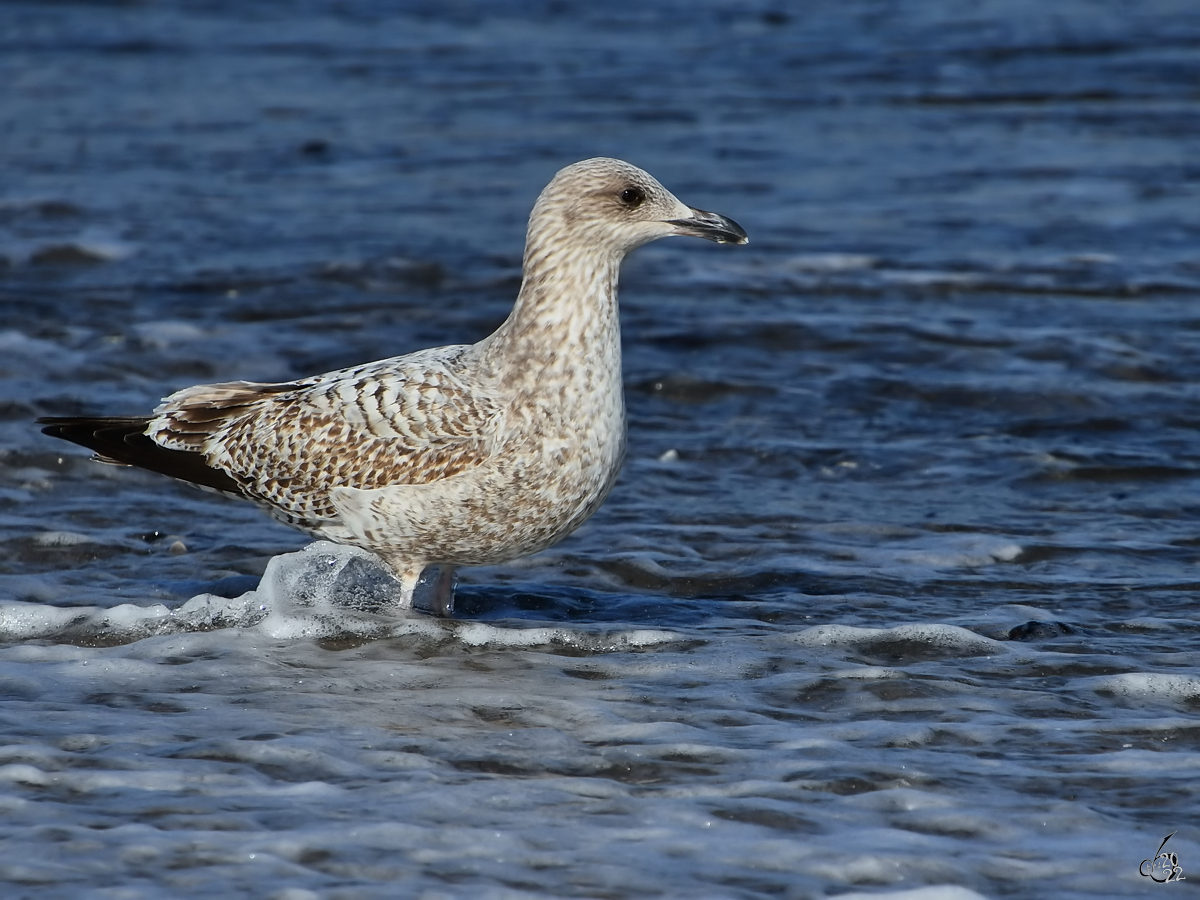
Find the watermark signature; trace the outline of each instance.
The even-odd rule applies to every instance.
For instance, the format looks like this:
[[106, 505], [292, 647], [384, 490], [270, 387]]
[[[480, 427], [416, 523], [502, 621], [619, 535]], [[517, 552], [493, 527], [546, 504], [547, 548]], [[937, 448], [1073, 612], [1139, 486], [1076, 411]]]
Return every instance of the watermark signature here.
[[1154, 858], [1142, 860], [1139, 871], [1142, 876], [1149, 877], [1157, 883], [1178, 882], [1185, 879], [1175, 853], [1164, 851], [1166, 843], [1176, 832], [1172, 832], [1162, 841]]

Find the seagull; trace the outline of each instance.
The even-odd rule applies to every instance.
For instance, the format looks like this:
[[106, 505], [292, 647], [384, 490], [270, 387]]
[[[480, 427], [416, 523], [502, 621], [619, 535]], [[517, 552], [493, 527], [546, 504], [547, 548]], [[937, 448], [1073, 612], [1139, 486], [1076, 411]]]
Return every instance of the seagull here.
[[550, 547], [575, 530], [601, 506], [616, 480], [624, 457], [626, 433], [617, 291], [620, 263], [631, 250], [659, 238], [681, 234], [731, 244], [747, 244], [747, 233], [731, 218], [684, 205], [648, 173], [620, 159], [594, 158], [562, 168], [538, 197], [529, 218], [521, 287], [510, 315], [496, 331], [478, 343], [429, 349], [284, 383], [230, 382], [189, 387], [170, 395], [149, 415], [114, 417], [57, 417], [37, 419], [44, 433], [90, 448], [98, 461], [145, 468], [207, 489], [250, 500], [276, 519], [319, 538], [367, 549], [388, 565], [400, 583], [399, 608], [412, 608], [413, 591], [427, 566], [440, 566], [439, 594], [453, 593], [453, 567], [503, 563]]

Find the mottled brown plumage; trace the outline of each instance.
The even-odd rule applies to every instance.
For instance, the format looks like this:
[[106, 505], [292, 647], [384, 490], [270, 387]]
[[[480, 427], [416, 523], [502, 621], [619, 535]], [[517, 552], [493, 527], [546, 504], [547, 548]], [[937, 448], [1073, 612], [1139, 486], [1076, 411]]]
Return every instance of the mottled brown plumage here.
[[92, 448], [103, 461], [143, 467], [254, 501], [275, 517], [314, 535], [366, 548], [380, 555], [402, 579], [401, 605], [411, 605], [412, 589], [425, 565], [475, 565], [502, 562], [548, 547], [571, 532], [598, 508], [614, 482], [624, 453], [625, 431], [616, 286], [621, 259], [637, 246], [674, 233], [744, 244], [746, 234], [730, 219], [686, 207], [645, 172], [619, 160], [594, 159], [563, 168], [538, 198], [529, 222], [522, 287], [512, 313], [495, 333], [475, 345], [437, 348], [282, 384], [235, 382], [192, 387], [168, 396], [150, 417], [42, 419], [45, 432]]

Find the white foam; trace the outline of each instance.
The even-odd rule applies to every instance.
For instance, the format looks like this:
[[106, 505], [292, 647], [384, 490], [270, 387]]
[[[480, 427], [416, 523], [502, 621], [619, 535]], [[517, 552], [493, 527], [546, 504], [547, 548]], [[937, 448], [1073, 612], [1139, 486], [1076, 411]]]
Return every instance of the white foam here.
[[839, 900], [989, 900], [986, 896], [968, 888], [955, 885], [939, 885], [892, 892], [858, 892], [838, 894]]
[[11, 601], [0, 603], [0, 640], [9, 641], [23, 641], [49, 636], [60, 632], [72, 624], [86, 620], [90, 611], [70, 608], [62, 608], [35, 603]]
[[455, 637], [467, 646], [485, 646], [528, 647], [548, 645], [563, 645], [596, 651], [601, 650], [616, 652], [621, 650], [656, 646], [679, 641], [682, 636], [672, 632], [656, 630], [637, 630], [606, 635], [597, 635], [566, 628], [552, 627], [534, 627], [517, 629], [497, 627], [486, 623], [468, 622], [454, 626]]
[[[372, 553], [356, 548], [319, 540], [296, 552], [276, 556], [268, 564], [258, 587], [233, 599], [201, 593], [172, 610], [163, 604], [60, 608], [47, 604], [16, 601], [0, 602], [0, 641], [64, 637], [83, 642], [100, 635], [107, 643], [127, 643], [153, 636], [228, 628], [251, 629], [275, 640], [289, 642], [355, 637], [371, 638], [410, 637], [457, 642], [469, 647], [567, 647], [591, 653], [609, 653], [661, 646], [681, 641], [681, 634], [657, 629], [606, 630], [537, 625], [505, 625], [433, 618], [419, 611], [403, 610], [396, 605], [400, 587], [385, 565]], [[72, 545], [89, 539], [70, 532], [45, 532], [43, 539], [49, 546]]]
[[85, 534], [66, 531], [46, 531], [34, 535], [32, 541], [35, 545], [50, 547], [73, 546], [95, 542], [93, 537]]
[[100, 618], [100, 624], [118, 629], [131, 629], [149, 622], [155, 622], [163, 620], [170, 616], [170, 611], [165, 605], [159, 604], [144, 607], [133, 604], [122, 604], [105, 609]]
[[873, 681], [880, 680], [901, 679], [907, 677], [902, 670], [884, 667], [867, 666], [840, 670], [830, 673], [831, 677], [855, 680]]
[[58, 255], [62, 258], [73, 257], [79, 261], [112, 262], [123, 260], [138, 252], [138, 246], [122, 239], [104, 229], [88, 228], [76, 235], [36, 240], [9, 238], [0, 247], [0, 258], [15, 266], [28, 264], [34, 260]]
[[869, 646], [875, 651], [890, 645], [919, 643], [961, 655], [989, 655], [1006, 653], [1010, 650], [1004, 643], [987, 638], [959, 626], [944, 624], [922, 624], [898, 625], [887, 629], [866, 628], [844, 625], [821, 625], [806, 629], [792, 638], [795, 642], [805, 646], [862, 648]]
[[164, 349], [181, 342], [202, 340], [210, 335], [207, 331], [194, 323], [177, 320], [161, 320], [134, 324], [130, 330], [146, 345], [158, 349]]
[[955, 286], [960, 287], [981, 283], [985, 279], [979, 273], [932, 270], [906, 270], [890, 269], [888, 270], [879, 270], [880, 277], [886, 282], [915, 287]]
[[86, 358], [83, 353], [65, 349], [61, 344], [40, 338], [34, 338], [14, 328], [0, 329], [0, 358], [6, 367], [11, 367], [15, 362], [20, 361], [22, 375], [31, 375], [46, 371], [61, 370], [73, 368]]
[[34, 766], [26, 764], [12, 764], [0, 766], [0, 782], [12, 782], [26, 785], [45, 786], [54, 781], [54, 776]]
[[958, 805], [954, 798], [940, 794], [909, 788], [892, 788], [859, 795], [852, 801], [858, 806], [888, 812], [909, 812], [921, 810], [936, 810], [953, 809]]
[[[240, 598], [244, 605], [255, 605], [267, 614], [257, 626], [274, 638], [291, 640], [349, 634], [381, 634], [386, 630], [385, 619], [400, 592], [400, 586], [376, 556], [358, 548], [318, 541], [295, 553], [281, 555], [271, 559], [252, 600], [247, 594]], [[372, 615], [376, 610], [385, 616]]]
[[920, 551], [900, 555], [900, 559], [907, 562], [942, 568], [951, 568], [988, 566], [1000, 562], [1012, 562], [1024, 552], [1020, 545], [1010, 542], [984, 544], [977, 549], [951, 553]]
[[1008, 538], [992, 534], [964, 532], [932, 532], [884, 523], [847, 523], [835, 522], [813, 526], [811, 530], [819, 536], [822, 532], [838, 549], [837, 558], [821, 557], [806, 560], [806, 567], [819, 571], [869, 568], [894, 573], [904, 568], [919, 570], [974, 569], [1010, 563], [1020, 558], [1024, 551], [1022, 546]]
[[101, 261], [109, 262], [123, 260], [135, 254], [138, 249], [137, 245], [119, 238], [104, 230], [89, 228], [69, 243], [86, 255]]
[[1088, 679], [1095, 691], [1105, 693], [1110, 693], [1118, 697], [1143, 701], [1172, 702], [1187, 702], [1200, 698], [1200, 677], [1186, 674], [1148, 673], [1125, 673]]
[[1023, 548], [1014, 542], [987, 535], [969, 534], [954, 534], [950, 535], [937, 535], [936, 542], [924, 536], [921, 541], [923, 546], [912, 548], [889, 548], [876, 551], [881, 555], [889, 555], [898, 563], [936, 568], [975, 568], [1013, 561], [1022, 554]]
[[812, 254], [799, 254], [791, 257], [785, 262], [786, 267], [803, 271], [818, 272], [838, 272], [851, 271], [871, 268], [878, 262], [875, 257], [859, 254], [833, 253], [816, 253]]

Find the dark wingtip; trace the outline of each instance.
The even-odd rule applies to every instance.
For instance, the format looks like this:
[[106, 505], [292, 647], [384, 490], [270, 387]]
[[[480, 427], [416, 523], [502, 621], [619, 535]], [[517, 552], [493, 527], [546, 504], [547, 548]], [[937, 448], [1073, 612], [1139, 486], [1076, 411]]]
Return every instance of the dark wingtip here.
[[125, 435], [143, 433], [149, 421], [147, 417], [41, 417], [35, 420], [37, 424], [42, 425], [41, 431], [45, 434], [70, 441], [100, 452], [105, 452], [106, 448], [119, 448]]
[[40, 417], [35, 420], [36, 424], [44, 426], [40, 429], [43, 434], [70, 440], [67, 434], [71, 431], [70, 424], [75, 420], [67, 418], [51, 417]]
[[243, 493], [241, 485], [223, 470], [210, 466], [200, 453], [162, 448], [144, 433], [150, 420], [146, 417], [41, 417], [36, 420], [44, 434], [77, 444], [91, 450], [103, 461], [135, 466], [195, 484], [238, 495]]

